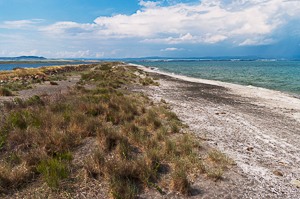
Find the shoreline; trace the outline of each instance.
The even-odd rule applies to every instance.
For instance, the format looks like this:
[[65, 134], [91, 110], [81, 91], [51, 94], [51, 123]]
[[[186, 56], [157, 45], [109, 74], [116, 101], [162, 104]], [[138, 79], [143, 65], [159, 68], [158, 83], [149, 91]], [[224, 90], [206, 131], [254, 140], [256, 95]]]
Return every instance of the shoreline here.
[[229, 176], [226, 180], [235, 184], [240, 184], [240, 190], [230, 190], [231, 196], [251, 198], [300, 198], [300, 192], [298, 183], [300, 183], [300, 170], [299, 172], [300, 156], [300, 100], [284, 93], [267, 89], [254, 87], [250, 87], [228, 83], [179, 76], [158, 71], [154, 71], [148, 68], [139, 66], [139, 68], [147, 72], [151, 73], [152, 76], [157, 78], [160, 84], [159, 88], [144, 89], [143, 91], [157, 101], [164, 99], [168, 103], [183, 122], [187, 124], [198, 137], [208, 140], [209, 145], [217, 148], [226, 154], [236, 162], [238, 169], [235, 173], [239, 176], [235, 179]]
[[246, 85], [235, 83], [220, 81], [218, 80], [204, 79], [200, 77], [191, 77], [183, 75], [162, 71], [157, 68], [150, 67], [138, 64], [128, 63], [130, 65], [135, 66], [139, 68], [141, 68], [148, 72], [153, 73], [158, 73], [164, 75], [169, 76], [191, 82], [198, 83], [203, 83], [220, 86], [231, 87], [237, 86], [240, 87], [240, 86], [249, 88], [254, 89], [264, 90], [282, 93], [282, 94], [299, 99], [300, 99], [300, 95], [299, 95], [296, 93], [289, 92], [287, 91], [275, 90], [273, 89], [256, 86], [250, 85]]
[[[253, 99], [253, 103], [257, 105], [261, 105], [270, 106], [275, 109], [283, 109], [287, 108], [293, 110], [293, 114], [292, 117], [298, 121], [300, 121], [300, 96], [297, 96], [297, 94], [292, 94], [281, 91], [260, 87], [253, 86], [249, 86], [213, 80], [204, 79], [185, 76], [166, 72], [158, 70], [154, 70], [148, 67], [142, 65], [134, 64], [129, 63], [129, 65], [135, 66], [145, 71], [145, 72], [154, 73], [171, 77], [177, 79], [193, 83], [198, 83], [211, 85], [224, 87], [224, 88], [228, 89], [230, 93], [236, 95], [240, 95], [243, 97]], [[261, 101], [260, 103], [256, 103], [257, 99]]]
[[143, 65], [131, 63], [128, 63], [128, 65], [137, 66], [135, 67], [141, 68], [146, 70], [144, 71], [158, 73], [164, 75], [170, 76], [176, 78], [191, 82], [199, 83], [203, 83], [221, 86], [226, 86], [230, 87], [235, 86], [240, 86], [255, 89], [272, 91], [281, 93], [285, 95], [287, 95], [294, 98], [300, 99], [300, 94], [295, 93], [287, 91], [281, 90], [277, 90], [269, 88], [261, 87], [257, 86], [234, 83], [217, 80], [210, 79], [206, 79], [199, 77], [192, 77], [184, 75], [162, 71], [157, 68], [145, 66]]

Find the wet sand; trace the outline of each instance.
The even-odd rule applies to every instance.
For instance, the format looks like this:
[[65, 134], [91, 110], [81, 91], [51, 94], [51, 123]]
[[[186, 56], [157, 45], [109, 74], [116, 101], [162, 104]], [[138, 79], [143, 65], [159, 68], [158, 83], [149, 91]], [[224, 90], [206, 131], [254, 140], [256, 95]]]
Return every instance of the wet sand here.
[[147, 68], [142, 68], [159, 79], [160, 87], [136, 88], [136, 90], [145, 92], [155, 100], [165, 99], [183, 122], [187, 124], [198, 137], [207, 141], [211, 147], [215, 147], [225, 153], [235, 161], [238, 166], [225, 175], [223, 180], [213, 184], [202, 179], [195, 181], [194, 186], [200, 186], [201, 194], [194, 197], [201, 198], [300, 198], [300, 190], [297, 186], [300, 180], [300, 100], [287, 94], [262, 88], [242, 86], [228, 83], [184, 77], [151, 70]]

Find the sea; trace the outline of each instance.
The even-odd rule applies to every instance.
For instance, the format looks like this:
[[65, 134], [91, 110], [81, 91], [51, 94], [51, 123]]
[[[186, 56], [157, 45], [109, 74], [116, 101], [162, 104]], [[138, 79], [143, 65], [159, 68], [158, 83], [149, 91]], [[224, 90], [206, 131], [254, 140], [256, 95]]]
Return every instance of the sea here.
[[142, 60], [130, 63], [141, 65], [152, 68], [152, 69], [185, 76], [204, 79], [214, 80], [249, 86], [260, 87], [284, 92], [286, 93], [293, 94], [298, 97], [300, 96], [300, 61], [274, 60]]
[[[129, 63], [141, 65], [165, 72], [175, 74], [191, 77], [232, 83], [249, 86], [255, 86], [280, 91], [291, 94], [293, 94], [298, 97], [300, 96], [300, 61], [276, 60], [241, 60], [237, 59], [227, 60], [211, 60], [189, 59], [144, 59], [140, 60], [120, 60]], [[10, 63], [0, 62], [0, 70], [11, 70], [17, 67], [21, 67], [25, 68], [58, 65], [79, 64], [88, 63], [86, 62], [61, 62], [57, 63], [53, 62], [37, 63]]]

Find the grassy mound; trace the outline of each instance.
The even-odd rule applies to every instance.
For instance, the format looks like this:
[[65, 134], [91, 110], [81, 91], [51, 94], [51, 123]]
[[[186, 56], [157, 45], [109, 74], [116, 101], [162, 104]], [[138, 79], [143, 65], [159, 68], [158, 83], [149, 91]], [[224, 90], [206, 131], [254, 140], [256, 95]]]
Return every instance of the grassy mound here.
[[[6, 107], [7, 113], [0, 127], [0, 156], [4, 158], [0, 162], [0, 193], [6, 195], [13, 194], [38, 181], [42, 181], [52, 190], [49, 195], [67, 193], [71, 196], [75, 194], [80, 182], [92, 180], [109, 185], [107, 191], [114, 198], [134, 198], [147, 189], [153, 189], [162, 194], [164, 190], [173, 190], [187, 196], [190, 192], [191, 180], [201, 173], [216, 179], [221, 178], [223, 170], [232, 162], [217, 150], [203, 156], [199, 155], [200, 145], [197, 140], [171, 111], [165, 103], [154, 103], [142, 94], [128, 91], [127, 87], [133, 85], [159, 85], [143, 72], [131, 66], [118, 66], [114, 63], [104, 63], [82, 73], [82, 78], [76, 87], [68, 94], [42, 98], [35, 96], [27, 100], [17, 100]], [[96, 146], [86, 155], [78, 155], [78, 150], [89, 139], [93, 140]], [[35, 194], [42, 194], [43, 190], [35, 191]], [[85, 173], [83, 178], [81, 173]]]

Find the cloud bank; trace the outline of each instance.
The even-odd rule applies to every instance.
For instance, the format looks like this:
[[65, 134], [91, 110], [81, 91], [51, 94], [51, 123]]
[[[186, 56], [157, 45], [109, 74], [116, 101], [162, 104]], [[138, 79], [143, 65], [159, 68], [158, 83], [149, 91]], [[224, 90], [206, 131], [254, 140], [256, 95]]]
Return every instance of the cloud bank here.
[[213, 1], [208, 0], [191, 4], [185, 4], [181, 3], [176, 5], [162, 6], [158, 2], [148, 1], [140, 1], [141, 9], [130, 15], [122, 15], [120, 14], [109, 17], [99, 17], [95, 19], [93, 23], [82, 24], [74, 22], [59, 22], [40, 29], [53, 34], [58, 34], [67, 37], [74, 36], [72, 37], [88, 35], [93, 38], [137, 38], [144, 42], [157, 42], [169, 44], [190, 43], [201, 43], [212, 44], [226, 41], [236, 45], [263, 45], [272, 43], [277, 41], [273, 37], [273, 33], [291, 20], [300, 19], [300, 1], [272, 0], [253, 0], [249, 1], [243, 0], [226, 1], [217, 0]]
[[[146, 56], [180, 52], [180, 54], [199, 51], [195, 46], [201, 46], [207, 52], [209, 47], [211, 55], [214, 49], [210, 47], [215, 45], [216, 53], [220, 53], [220, 45], [227, 49], [248, 48], [264, 46], [279, 45], [282, 40], [289, 38], [300, 38], [300, 25], [298, 25], [300, 18], [300, 1], [292, 0], [207, 0], [184, 3], [176, 3], [176, 0], [147, 1], [141, 0], [139, 4], [140, 8], [131, 14], [118, 14], [110, 16], [99, 16], [89, 23], [81, 23], [74, 21], [58, 21], [54, 23], [50, 23], [45, 20], [35, 19], [0, 22], [0, 29], [4, 31], [0, 35], [0, 45], [8, 47], [4, 51], [17, 52], [16, 48], [20, 48], [20, 52], [27, 52], [32, 53], [34, 49], [39, 49], [38, 53], [55, 57], [109, 57]], [[240, 52], [236, 50], [231, 53]]]

